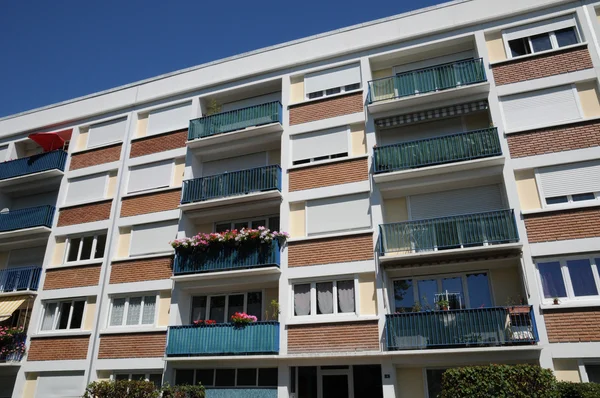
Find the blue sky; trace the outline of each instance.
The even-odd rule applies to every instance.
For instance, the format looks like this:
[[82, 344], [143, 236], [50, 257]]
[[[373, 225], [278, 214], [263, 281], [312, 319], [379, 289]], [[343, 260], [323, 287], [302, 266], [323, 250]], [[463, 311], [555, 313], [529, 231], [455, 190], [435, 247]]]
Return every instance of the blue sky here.
[[0, 117], [80, 96], [195, 65], [271, 45], [444, 2], [437, 0], [304, 0], [298, 3], [279, 0], [244, 1], [240, 0], [220, 1], [196, 0], [62, 0], [58, 1], [34, 0], [4, 1], [0, 13]]

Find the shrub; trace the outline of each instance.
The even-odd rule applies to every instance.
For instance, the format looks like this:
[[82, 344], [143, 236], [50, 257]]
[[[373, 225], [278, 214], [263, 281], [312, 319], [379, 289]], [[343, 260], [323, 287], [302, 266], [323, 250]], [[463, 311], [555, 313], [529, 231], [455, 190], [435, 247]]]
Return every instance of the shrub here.
[[556, 380], [551, 370], [542, 368], [536, 365], [490, 365], [488, 366], [473, 366], [449, 369], [443, 374], [441, 398], [477, 398], [481, 397], [510, 398], [559, 398]]
[[163, 393], [162, 398], [205, 398], [205, 388], [201, 385], [177, 385], [172, 387], [167, 385], [163, 389]]
[[560, 398], [595, 398], [600, 397], [600, 384], [592, 383], [581, 383], [559, 382], [558, 385], [558, 389], [560, 394]]
[[90, 383], [87, 388], [83, 397], [86, 398], [159, 398], [161, 395], [161, 391], [157, 389], [153, 382], [141, 380], [121, 380], [117, 381], [99, 381]]

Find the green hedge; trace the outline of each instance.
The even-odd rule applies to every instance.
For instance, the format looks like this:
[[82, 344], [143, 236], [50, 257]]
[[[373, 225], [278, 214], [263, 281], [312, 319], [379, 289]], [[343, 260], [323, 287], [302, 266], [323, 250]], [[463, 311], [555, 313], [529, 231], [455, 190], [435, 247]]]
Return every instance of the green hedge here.
[[558, 385], [558, 389], [560, 393], [560, 398], [595, 398], [600, 397], [600, 384], [592, 383], [581, 383], [559, 382]]
[[188, 385], [184, 385], [172, 386], [166, 385], [161, 388], [157, 388], [153, 382], [140, 380], [120, 380], [118, 381], [99, 381], [90, 383], [87, 387], [83, 398], [179, 398], [205, 398], [205, 390], [203, 386], [199, 385], [192, 386]]

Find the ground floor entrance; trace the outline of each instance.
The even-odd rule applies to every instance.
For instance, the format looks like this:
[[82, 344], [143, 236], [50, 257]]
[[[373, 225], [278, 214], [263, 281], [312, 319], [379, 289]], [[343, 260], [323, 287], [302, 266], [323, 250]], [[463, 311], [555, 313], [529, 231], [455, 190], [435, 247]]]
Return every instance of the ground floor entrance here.
[[296, 398], [351, 398], [366, 397], [379, 398], [383, 397], [381, 365], [336, 365], [334, 366], [302, 366], [290, 368], [290, 396]]

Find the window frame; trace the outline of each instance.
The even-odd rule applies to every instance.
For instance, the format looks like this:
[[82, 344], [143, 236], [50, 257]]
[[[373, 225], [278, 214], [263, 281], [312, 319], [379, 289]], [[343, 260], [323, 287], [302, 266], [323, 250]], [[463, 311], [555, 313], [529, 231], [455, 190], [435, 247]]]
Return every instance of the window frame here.
[[[38, 328], [39, 333], [65, 333], [84, 330], [83, 327], [87, 309], [88, 302], [87, 298], [73, 298], [75, 299], [48, 300], [43, 302], [42, 310], [40, 316], [40, 320]], [[70, 328], [73, 314], [74, 306], [76, 302], [84, 302], [81, 324], [79, 328]], [[61, 313], [61, 308], [63, 303], [67, 303], [70, 302], [69, 313], [67, 323], [67, 328], [63, 329], [57, 329]], [[56, 303], [57, 305], [53, 315], [52, 328], [46, 330], [42, 329], [43, 325], [43, 321], [49, 305]]]
[[[111, 374], [110, 378], [112, 381], [116, 381], [118, 375], [126, 375], [128, 376], [127, 380], [131, 382], [133, 374], [138, 374], [137, 372], [132, 372], [128, 370], [123, 372], [116, 371]], [[150, 375], [160, 375], [161, 377], [161, 386], [162, 384], [162, 372], [154, 372], [140, 371], [139, 374], [145, 374], [144, 375], [144, 380], [146, 381], [150, 381]], [[128, 372], [130, 373], [125, 373]]]
[[[327, 89], [322, 90], [308, 93], [308, 91], [305, 95], [305, 100], [309, 101], [312, 100], [318, 100], [324, 98], [342, 95], [344, 94], [362, 90], [362, 80], [361, 82], [350, 84], [343, 86], [331, 87]], [[332, 94], [327, 94], [327, 91], [332, 90], [338, 89], [339, 87], [340, 91]], [[310, 95], [313, 94], [318, 94], [318, 93], [322, 94], [311, 98]], [[352, 88], [351, 86], [356, 86], [354, 85], [358, 84], [358, 88]]]
[[[84, 262], [96, 261], [104, 259], [106, 252], [106, 246], [108, 242], [107, 236], [108, 234], [107, 232], [103, 232], [90, 235], [81, 235], [67, 236], [65, 242], [65, 250], [63, 258], [63, 264], [79, 263]], [[91, 256], [96, 252], [97, 245], [98, 241], [98, 237], [104, 235], [106, 238], [104, 251], [101, 257], [91, 257], [87, 259], [82, 260], [81, 256], [83, 249], [83, 245], [84, 239], [89, 237], [93, 237], [93, 240], [90, 255]], [[72, 242], [75, 239], [80, 239], [78, 251], [76, 260], [68, 261], [69, 254]]]
[[[158, 318], [157, 314], [159, 310], [160, 297], [158, 293], [146, 293], [148, 294], [120, 295], [115, 295], [110, 297], [110, 306], [106, 326], [108, 329], [125, 328], [135, 328], [156, 327]], [[143, 298], [140, 304], [141, 308], [138, 323], [133, 325], [128, 325], [126, 324], [129, 307], [130, 298], [139, 298], [139, 297]], [[155, 297], [155, 309], [152, 323], [146, 324], [142, 323], [145, 301], [145, 297]], [[111, 322], [114, 305], [114, 299], [125, 299], [125, 304], [123, 312], [123, 318], [120, 325], [111, 325]]]
[[[358, 274], [352, 275], [337, 275], [332, 277], [307, 280], [298, 280], [290, 281], [290, 311], [290, 318], [298, 320], [333, 317], [337, 318], [350, 317], [354, 318], [360, 316], [360, 299]], [[352, 280], [354, 283], [354, 312], [339, 312], [339, 306], [338, 302], [339, 298], [337, 294], [337, 282]], [[316, 285], [320, 283], [327, 283], [332, 281], [333, 285], [332, 291], [333, 297], [333, 312], [326, 314], [318, 314], [317, 294]], [[310, 284], [310, 313], [307, 315], [296, 315], [294, 307], [295, 303], [295, 286]]]
[[[158, 190], [163, 190], [175, 187], [174, 181], [175, 181], [176, 166], [176, 162], [180, 158], [169, 159], [150, 162], [131, 166], [128, 168], [126, 189], [125, 196], [133, 196], [142, 194]], [[167, 185], [163, 185], [155, 186], [138, 190], [130, 191], [130, 182], [135, 170], [138, 170], [145, 167], [153, 167], [153, 165], [157, 165], [162, 164], [169, 165], [170, 169], [170, 173], [169, 180]], [[163, 133], [158, 133], [157, 136]]]
[[[280, 215], [273, 214], [271, 215], [267, 215], [260, 217], [247, 218], [243, 219], [227, 220], [213, 223], [212, 231], [215, 232], [217, 231], [217, 226], [222, 225], [229, 223], [230, 227], [229, 230], [233, 230], [235, 224], [240, 223], [247, 222], [249, 226], [256, 221], [265, 220], [267, 221], [265, 227], [273, 230], [270, 225], [271, 219], [276, 217], [280, 219]], [[280, 224], [281, 226], [281, 219]]]
[[[506, 30], [502, 30], [502, 37], [505, 50], [507, 56], [507, 60], [515, 59], [557, 51], [567, 47], [580, 45], [584, 43], [583, 38], [579, 30], [577, 21], [574, 14], [572, 17], [572, 25], [559, 28], [555, 28], [549, 27], [550, 30], [532, 35], [527, 35], [517, 36], [509, 39]], [[577, 43], [561, 47], [559, 47], [555, 32], [561, 30], [567, 29], [569, 28], [573, 28], [577, 39]], [[532, 44], [531, 37], [541, 35], [543, 34], [548, 34], [552, 48], [547, 50], [535, 51]], [[522, 55], [514, 56], [512, 54], [512, 50], [510, 46], [510, 41], [519, 40], [521, 39], [526, 39], [526, 41], [529, 46], [530, 53]], [[552, 21], [548, 21], [549, 25], [554, 23]], [[528, 26], [526, 24], [521, 26]]]
[[[197, 374], [197, 370], [204, 370], [202, 371], [213, 370], [213, 379], [211, 384], [206, 384], [206, 382], [202, 382], [202, 385], [209, 388], [214, 388], [218, 389], [227, 388], [256, 388], [265, 387], [263, 388], [276, 387], [274, 386], [259, 386], [260, 373], [261, 369], [277, 369], [274, 367], [256, 367], [224, 368], [220, 368], [204, 368], [184, 369], [186, 368], [179, 369], [175, 369], [175, 381], [177, 378], [176, 371], [183, 370], [193, 370], [193, 385], [196, 385], [198, 383]], [[256, 370], [256, 383], [254, 386], [242, 385], [238, 385], [238, 369], [252, 369]], [[225, 386], [215, 386], [217, 375], [218, 370], [235, 370], [234, 385], [229, 387]]]
[[[588, 255], [579, 255], [556, 257], [546, 257], [534, 259], [536, 270], [537, 281], [539, 288], [541, 303], [545, 305], [553, 305], [553, 297], [547, 298], [545, 296], [540, 269], [540, 264], [555, 262], [559, 262], [561, 274], [565, 288], [566, 297], [558, 297], [560, 302], [572, 302], [577, 303], [595, 301], [600, 301], [600, 260], [600, 253], [596, 252]], [[575, 296], [569, 270], [568, 271], [567, 261], [588, 260], [590, 264], [591, 269], [598, 295], [584, 296]]]
[[[594, 192], [587, 192], [594, 194], [595, 198], [587, 200], [575, 201], [571, 198], [575, 195], [581, 195], [579, 194], [569, 194], [560, 196], [558, 197], [567, 196], [567, 201], [565, 202], [550, 204], [547, 202], [547, 198], [545, 194], [543, 185], [542, 181], [541, 172], [545, 167], [539, 167], [534, 169], [534, 176], [541, 205], [543, 209], [553, 209], [562, 206], [574, 207], [574, 205], [577, 206], [581, 204], [594, 204], [595, 201], [600, 201], [600, 191]], [[576, 165], [582, 163], [587, 163], [590, 161], [583, 161], [579, 162], [571, 163], [571, 165]], [[578, 105], [580, 109], [581, 114], [583, 114], [581, 110], [581, 105], [578, 98]]]
[[260, 292], [261, 294], [261, 311], [260, 316], [257, 316], [259, 322], [265, 320], [265, 312], [266, 308], [265, 303], [265, 289], [260, 289], [256, 290], [251, 290], [242, 292], [224, 293], [213, 293], [201, 295], [191, 295], [190, 298], [189, 324], [192, 324], [195, 320], [193, 317], [193, 297], [206, 297], [205, 317], [204, 321], [211, 320], [210, 315], [210, 310], [211, 298], [225, 296], [225, 305], [224, 310], [225, 318], [225, 323], [228, 323], [227, 315], [229, 307], [229, 296], [244, 295], [243, 312], [247, 313], [248, 298], [248, 294]]

